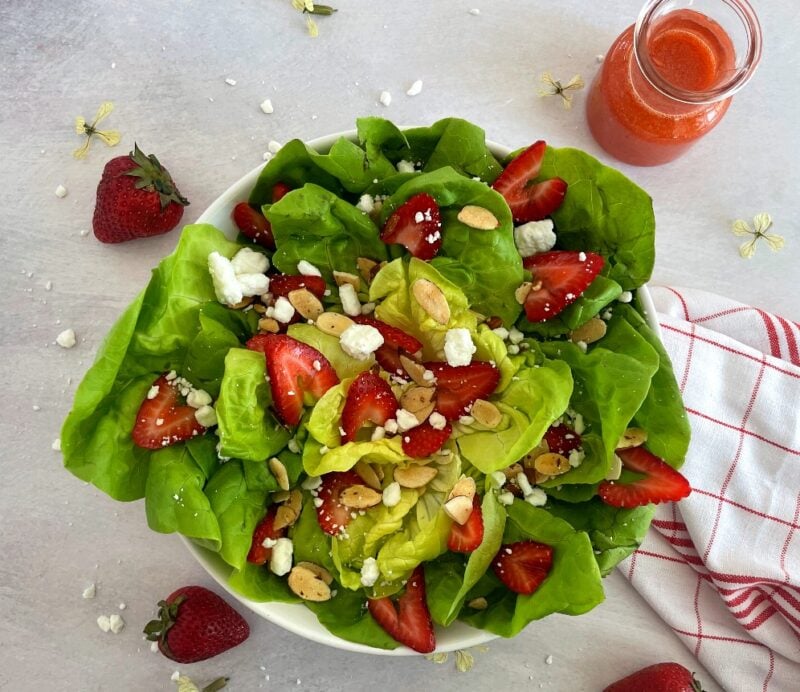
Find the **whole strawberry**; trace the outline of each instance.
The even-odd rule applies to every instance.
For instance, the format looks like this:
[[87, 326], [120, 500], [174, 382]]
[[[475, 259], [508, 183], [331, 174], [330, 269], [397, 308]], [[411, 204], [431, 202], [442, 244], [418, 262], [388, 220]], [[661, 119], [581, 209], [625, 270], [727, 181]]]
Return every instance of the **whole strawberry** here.
[[644, 668], [606, 687], [603, 692], [702, 692], [701, 684], [688, 669], [677, 663], [671, 662], [662, 662]]
[[229, 604], [216, 594], [201, 586], [186, 586], [175, 591], [164, 601], [159, 602], [159, 618], [148, 623], [144, 629], [148, 640], [157, 642], [162, 653], [170, 659], [185, 664], [208, 659], [240, 644], [249, 637], [249, 625]]
[[190, 203], [181, 195], [168, 171], [161, 165], [155, 155], [146, 155], [135, 145], [134, 151], [128, 155], [113, 158], [105, 166], [97, 190], [93, 226], [95, 236], [103, 243], [118, 243], [137, 238], [153, 236], [165, 233], [176, 227], [183, 215], [183, 207]]

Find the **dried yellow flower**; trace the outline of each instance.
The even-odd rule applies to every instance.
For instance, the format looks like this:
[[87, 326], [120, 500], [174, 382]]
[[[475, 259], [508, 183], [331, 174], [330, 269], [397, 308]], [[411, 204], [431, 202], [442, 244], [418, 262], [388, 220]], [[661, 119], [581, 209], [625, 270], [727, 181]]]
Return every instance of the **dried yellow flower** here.
[[88, 124], [82, 116], [75, 117], [75, 128], [77, 135], [86, 135], [86, 140], [84, 144], [73, 152], [73, 156], [77, 159], [83, 159], [87, 156], [90, 146], [92, 137], [96, 136], [108, 146], [112, 147], [118, 144], [121, 137], [119, 132], [115, 130], [102, 131], [97, 129], [98, 123], [105, 119], [113, 111], [114, 107], [112, 102], [107, 101], [101, 104], [91, 124]]
[[770, 215], [764, 212], [757, 215], [753, 218], [753, 228], [750, 227], [748, 223], [743, 220], [737, 220], [733, 223], [732, 232], [738, 236], [752, 235], [752, 238], [741, 245], [739, 251], [742, 258], [749, 259], [754, 255], [757, 242], [762, 238], [766, 241], [771, 250], [775, 252], [781, 250], [784, 246], [785, 241], [783, 237], [773, 233], [769, 233], [768, 230], [772, 225], [772, 220]]
[[539, 89], [538, 93], [540, 97], [553, 96], [559, 96], [562, 100], [562, 104], [565, 109], [570, 109], [572, 105], [572, 100], [573, 96], [570, 92], [579, 90], [583, 88], [585, 84], [581, 76], [577, 74], [570, 79], [566, 84], [562, 84], [559, 80], [554, 80], [550, 72], [544, 72], [541, 77], [541, 81], [544, 85], [544, 88]]
[[465, 650], [457, 650], [455, 653], [455, 663], [457, 671], [464, 673], [468, 672], [474, 667], [474, 658], [471, 653]]
[[447, 661], [449, 656], [448, 653], [439, 652], [426, 655], [426, 659], [436, 664], [443, 664]]

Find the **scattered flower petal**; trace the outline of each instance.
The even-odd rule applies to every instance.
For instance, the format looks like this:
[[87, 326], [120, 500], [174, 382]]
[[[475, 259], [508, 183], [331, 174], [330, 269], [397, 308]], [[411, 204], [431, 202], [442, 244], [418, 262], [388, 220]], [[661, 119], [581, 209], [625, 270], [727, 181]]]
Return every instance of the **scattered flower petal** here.
[[471, 653], [465, 650], [457, 650], [455, 653], [455, 664], [458, 671], [463, 673], [468, 672], [474, 667], [474, 658]]
[[785, 240], [782, 236], [767, 232], [772, 226], [772, 220], [770, 214], [763, 212], [753, 217], [753, 227], [751, 228], [747, 222], [740, 219], [735, 221], [732, 225], [732, 232], [738, 236], [743, 236], [750, 235], [753, 237], [741, 245], [740, 244], [739, 251], [740, 256], [746, 259], [750, 259], [755, 253], [757, 242], [762, 238], [766, 241], [768, 246], [772, 251], [776, 252], [784, 248]]
[[544, 72], [541, 77], [541, 81], [545, 88], [539, 89], [538, 93], [540, 97], [553, 96], [560, 96], [564, 109], [570, 109], [572, 105], [572, 96], [571, 91], [576, 91], [584, 87], [584, 82], [581, 76], [577, 74], [570, 79], [567, 83], [562, 85], [561, 81], [553, 79], [551, 72]]
[[88, 124], [82, 116], [75, 117], [75, 128], [77, 135], [86, 135], [86, 140], [83, 145], [74, 151], [73, 156], [77, 159], [83, 159], [87, 156], [90, 146], [92, 137], [96, 136], [108, 146], [111, 147], [115, 146], [119, 143], [121, 136], [119, 132], [115, 130], [102, 131], [97, 129], [97, 125], [109, 115], [113, 111], [114, 107], [113, 102], [107, 101], [101, 104], [91, 124]]

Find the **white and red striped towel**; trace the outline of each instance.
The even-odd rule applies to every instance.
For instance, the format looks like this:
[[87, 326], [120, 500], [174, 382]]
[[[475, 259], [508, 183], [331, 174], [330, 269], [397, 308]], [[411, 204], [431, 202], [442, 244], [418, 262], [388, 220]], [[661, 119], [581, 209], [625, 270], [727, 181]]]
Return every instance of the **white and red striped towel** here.
[[652, 527], [640, 549], [619, 566], [625, 576], [727, 691], [800, 691], [800, 324], [703, 291], [657, 287], [651, 289], [666, 348], [671, 357], [694, 435], [683, 471], [693, 487], [692, 495], [678, 504], [660, 505]]

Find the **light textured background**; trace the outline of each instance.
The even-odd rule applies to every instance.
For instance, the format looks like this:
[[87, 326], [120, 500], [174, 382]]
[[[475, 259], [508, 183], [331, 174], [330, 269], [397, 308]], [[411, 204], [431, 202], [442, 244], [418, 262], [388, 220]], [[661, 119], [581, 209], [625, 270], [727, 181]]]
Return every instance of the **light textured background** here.
[[[505, 0], [385, 1], [332, 0], [341, 12], [319, 20], [320, 37], [312, 41], [288, 0], [193, 1], [5, 0], [0, 6], [0, 203], [3, 215], [1, 308], [4, 393], [0, 422], [4, 444], [0, 490], [0, 690], [169, 690], [173, 663], [151, 652], [139, 634], [156, 601], [181, 583], [211, 583], [175, 537], [155, 535], [146, 528], [142, 504], [119, 505], [61, 470], [59, 455], [50, 449], [75, 388], [111, 323], [145, 283], [153, 266], [174, 247], [178, 233], [118, 246], [104, 246], [79, 231], [90, 228], [96, 182], [107, 159], [138, 145], [162, 158], [191, 202], [183, 220], [190, 222], [233, 181], [258, 164], [269, 139], [309, 138], [353, 127], [356, 116], [377, 113], [409, 126], [456, 114], [483, 125], [489, 138], [516, 148], [540, 137], [555, 145], [573, 145], [603, 156], [586, 131], [581, 92], [571, 113], [536, 95], [539, 74], [546, 69], [564, 80], [579, 72], [589, 82], [599, 68], [595, 60], [639, 11], [639, 0], [510, 2]], [[678, 162], [654, 170], [619, 166], [653, 195], [658, 223], [655, 281], [705, 288], [800, 320], [796, 287], [798, 114], [798, 5], [757, 1], [767, 48], [757, 77], [736, 99], [721, 126]], [[246, 644], [212, 661], [185, 667], [199, 681], [230, 673], [232, 690], [383, 688], [485, 689], [495, 687], [593, 691], [626, 672], [657, 660], [675, 659], [696, 670], [700, 667], [620, 576], [607, 579], [607, 602], [582, 618], [553, 617], [533, 625], [516, 640], [492, 642], [466, 676], [422, 659], [391, 659], [344, 653], [304, 641], [248, 614], [253, 633]], [[74, 116], [91, 117], [101, 100], [113, 100], [117, 109], [104, 125], [122, 130], [123, 142], [113, 153], [96, 143], [86, 162], [72, 159]], [[788, 246], [775, 256], [762, 246], [751, 262], [739, 259], [730, 223], [768, 210]], [[94, 620], [115, 610], [121, 601], [128, 626], [120, 635], [102, 634]], [[53, 343], [65, 327], [75, 328], [80, 344], [66, 352]], [[423, 93], [411, 99], [403, 93], [416, 78], [424, 81]], [[92, 580], [98, 583], [97, 598], [84, 602], [80, 593]], [[269, 96], [276, 112], [265, 116], [257, 105]], [[393, 92], [390, 108], [376, 102], [382, 89]], [[53, 194], [60, 183], [70, 192], [63, 200]]]

